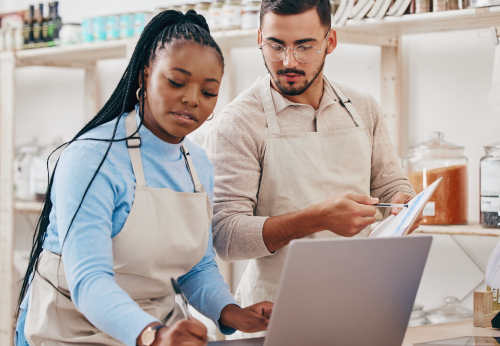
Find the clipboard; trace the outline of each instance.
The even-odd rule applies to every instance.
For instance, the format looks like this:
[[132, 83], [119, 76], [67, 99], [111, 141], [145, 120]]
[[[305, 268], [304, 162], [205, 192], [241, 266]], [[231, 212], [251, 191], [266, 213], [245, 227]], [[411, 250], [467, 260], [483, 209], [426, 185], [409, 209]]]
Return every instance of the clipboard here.
[[368, 237], [401, 237], [407, 235], [411, 227], [419, 215], [424, 210], [425, 206], [439, 185], [443, 178], [441, 177], [408, 202], [408, 208], [404, 208], [396, 215], [392, 215], [390, 216], [373, 228]]

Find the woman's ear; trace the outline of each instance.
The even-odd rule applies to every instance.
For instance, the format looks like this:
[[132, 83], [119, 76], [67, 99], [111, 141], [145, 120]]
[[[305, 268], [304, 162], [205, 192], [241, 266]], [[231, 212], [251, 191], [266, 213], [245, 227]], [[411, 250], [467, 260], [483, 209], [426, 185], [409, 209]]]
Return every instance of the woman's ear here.
[[[140, 75], [139, 74], [138, 81], [139, 87], [144, 90], [147, 88], [148, 81], [150, 74], [151, 70], [149, 66], [146, 66], [143, 71], [144, 76], [143, 77]], [[144, 79], [145, 86], [143, 89], [142, 80], [143, 79]]]

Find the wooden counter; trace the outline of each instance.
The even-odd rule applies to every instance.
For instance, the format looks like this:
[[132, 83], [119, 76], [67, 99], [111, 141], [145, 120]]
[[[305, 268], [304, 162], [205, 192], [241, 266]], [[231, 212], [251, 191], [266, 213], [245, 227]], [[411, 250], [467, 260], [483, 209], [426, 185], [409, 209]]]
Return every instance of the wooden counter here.
[[419, 327], [414, 327], [408, 328], [402, 346], [411, 346], [416, 343], [426, 342], [445, 339], [454, 338], [465, 336], [485, 336], [500, 337], [500, 329], [484, 328], [474, 327], [471, 319], [470, 321], [452, 323], [431, 325]]

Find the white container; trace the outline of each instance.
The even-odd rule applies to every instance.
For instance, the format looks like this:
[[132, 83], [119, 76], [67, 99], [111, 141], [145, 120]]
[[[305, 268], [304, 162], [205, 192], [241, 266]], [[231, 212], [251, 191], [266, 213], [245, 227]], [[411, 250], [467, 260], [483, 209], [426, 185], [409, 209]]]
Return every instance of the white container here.
[[5, 50], [5, 30], [1, 28], [0, 29], [0, 52]]
[[228, 30], [241, 29], [241, 16], [243, 11], [242, 0], [227, 0], [224, 4], [222, 8], [221, 28]]
[[4, 47], [6, 51], [10, 51], [14, 50], [14, 30], [12, 27], [8, 26], [7, 27], [5, 30], [4, 41]]
[[60, 40], [60, 44], [63, 45], [69, 45], [78, 44], [83, 42], [82, 35], [82, 28], [80, 24], [63, 24], [59, 33]]
[[32, 176], [32, 167], [34, 158], [38, 151], [38, 146], [34, 145], [27, 145], [19, 148], [19, 153], [14, 162], [14, 185], [15, 195], [17, 199], [27, 201], [32, 201], [35, 199], [34, 188], [34, 176]]
[[212, 2], [209, 8], [207, 22], [211, 31], [214, 31], [221, 30], [222, 8], [224, 4], [224, 1], [217, 0]]
[[18, 27], [14, 28], [14, 38], [13, 36], [14, 42], [14, 50], [22, 50], [24, 47], [24, 31], [22, 27]]
[[260, 2], [255, 2], [255, 1], [248, 5], [250, 6], [245, 6], [242, 11], [241, 22], [241, 29], [250, 29], [259, 28], [260, 24]]

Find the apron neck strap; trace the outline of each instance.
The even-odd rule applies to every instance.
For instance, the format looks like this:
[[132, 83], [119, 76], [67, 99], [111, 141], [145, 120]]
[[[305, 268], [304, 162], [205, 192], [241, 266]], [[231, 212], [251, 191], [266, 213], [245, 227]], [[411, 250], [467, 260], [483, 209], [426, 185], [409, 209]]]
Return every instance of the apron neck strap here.
[[125, 120], [126, 130], [126, 136], [129, 137], [136, 132], [137, 132], [131, 139], [127, 139], [126, 142], [130, 157], [137, 186], [145, 187], [145, 180], [142, 162], [140, 151], [141, 143], [141, 139], [138, 133], [137, 130], [136, 110], [135, 109], [127, 115]]
[[350, 115], [354, 122], [356, 126], [356, 127], [363, 126], [364, 124], [359, 115], [353, 106], [350, 100], [343, 94], [339, 88], [332, 83], [330, 81], [328, 78], [324, 77], [324, 80], [326, 80], [332, 88], [334, 92], [338, 97], [340, 101], [340, 103], [346, 110]]
[[270, 76], [269, 74], [264, 78], [262, 78], [260, 82], [260, 86], [262, 101], [263, 106], [267, 122], [268, 129], [270, 134], [280, 134], [280, 131], [278, 123], [274, 105], [271, 92], [271, 87]]
[[[137, 186], [145, 187], [145, 180], [144, 173], [140, 151], [141, 144], [141, 138], [137, 132], [131, 139], [127, 139], [127, 146], [129, 153]], [[188, 151], [186, 147], [182, 144], [181, 150], [185, 160], [187, 168], [189, 172], [195, 188], [195, 192], [203, 192], [204, 188], [199, 179]], [[127, 137], [129, 137], [137, 131], [138, 127], [137, 126], [136, 113], [135, 109], [127, 115], [125, 120]]]
[[204, 188], [199, 179], [193, 163], [191, 157], [187, 148], [183, 145], [182, 144], [181, 149], [182, 153], [185, 159], [187, 168], [190, 174], [192, 182], [193, 182], [195, 188], [195, 192], [199, 193], [200, 192], [204, 192]]

